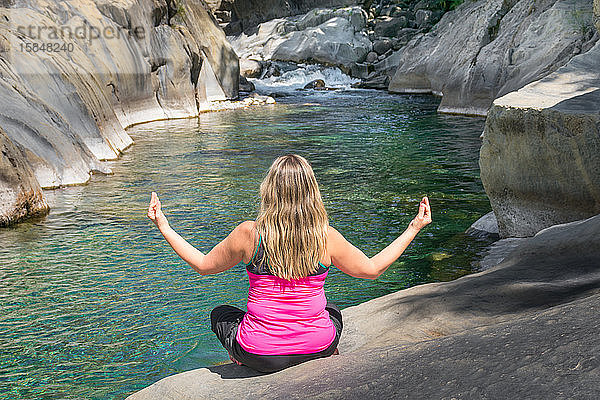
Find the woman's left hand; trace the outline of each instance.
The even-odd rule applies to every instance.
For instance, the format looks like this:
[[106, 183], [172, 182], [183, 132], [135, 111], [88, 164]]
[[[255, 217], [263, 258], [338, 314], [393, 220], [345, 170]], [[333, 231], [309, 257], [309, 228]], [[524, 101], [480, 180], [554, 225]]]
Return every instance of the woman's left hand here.
[[169, 226], [167, 219], [162, 211], [161, 207], [161, 203], [156, 193], [152, 191], [148, 212], [148, 218], [156, 225], [159, 230], [161, 230]]
[[427, 225], [432, 222], [431, 213], [431, 209], [429, 203], [428, 197], [423, 197], [419, 205], [419, 210], [417, 216], [411, 221], [410, 225], [419, 230], [420, 230]]

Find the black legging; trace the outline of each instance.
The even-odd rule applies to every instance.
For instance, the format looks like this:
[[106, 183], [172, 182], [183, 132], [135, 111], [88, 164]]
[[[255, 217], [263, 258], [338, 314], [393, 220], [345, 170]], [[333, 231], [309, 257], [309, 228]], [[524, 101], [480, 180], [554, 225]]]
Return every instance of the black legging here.
[[339, 342], [343, 327], [342, 316], [338, 307], [331, 303], [328, 303], [325, 309], [327, 310], [334, 325], [336, 330], [336, 334], [334, 339], [330, 346], [320, 352], [307, 354], [275, 355], [259, 355], [248, 352], [241, 347], [236, 339], [237, 330], [245, 312], [239, 308], [227, 305], [221, 305], [212, 310], [211, 315], [211, 328], [223, 346], [229, 353], [234, 358], [241, 363], [255, 370], [266, 373], [278, 371], [303, 362], [332, 355], [335, 351]]

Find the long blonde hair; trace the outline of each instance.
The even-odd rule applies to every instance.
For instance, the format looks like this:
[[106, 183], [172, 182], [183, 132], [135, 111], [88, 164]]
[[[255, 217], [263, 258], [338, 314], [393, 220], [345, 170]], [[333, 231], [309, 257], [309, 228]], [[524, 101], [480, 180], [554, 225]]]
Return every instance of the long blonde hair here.
[[256, 222], [256, 226], [264, 245], [264, 258], [271, 272], [277, 277], [288, 280], [306, 277], [317, 270], [319, 262], [326, 252], [328, 218], [313, 170], [305, 158], [294, 154], [279, 157], [274, 161], [260, 186], [261, 203]]

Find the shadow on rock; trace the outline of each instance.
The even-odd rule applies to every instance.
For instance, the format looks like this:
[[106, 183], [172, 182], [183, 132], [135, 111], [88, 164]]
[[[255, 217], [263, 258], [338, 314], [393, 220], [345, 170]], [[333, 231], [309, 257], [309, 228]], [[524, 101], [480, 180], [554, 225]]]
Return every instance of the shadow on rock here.
[[256, 371], [252, 369], [245, 366], [241, 366], [231, 363], [226, 364], [208, 367], [206, 368], [213, 373], [217, 374], [223, 379], [236, 379], [249, 378], [261, 376], [269, 374]]

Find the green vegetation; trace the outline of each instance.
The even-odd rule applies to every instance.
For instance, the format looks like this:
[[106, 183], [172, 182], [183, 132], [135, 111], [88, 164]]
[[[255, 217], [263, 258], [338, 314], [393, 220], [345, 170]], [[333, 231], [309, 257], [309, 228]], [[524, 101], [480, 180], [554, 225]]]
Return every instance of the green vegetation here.
[[593, 13], [591, 7], [588, 9], [578, 9], [574, 7], [570, 12], [569, 23], [574, 27], [575, 31], [583, 37], [588, 38], [592, 36], [595, 28], [593, 20]]
[[464, 2], [464, 0], [402, 0], [395, 3], [402, 8], [412, 8], [418, 5], [420, 9], [421, 8], [432, 10], [436, 10], [449, 11], [455, 9], [456, 7]]
[[437, 3], [439, 4], [439, 8], [448, 11], [452, 10], [459, 6], [461, 4], [462, 4], [464, 0], [438, 0]]

